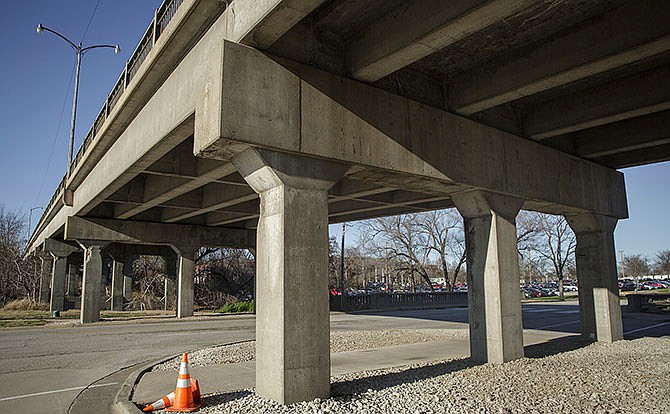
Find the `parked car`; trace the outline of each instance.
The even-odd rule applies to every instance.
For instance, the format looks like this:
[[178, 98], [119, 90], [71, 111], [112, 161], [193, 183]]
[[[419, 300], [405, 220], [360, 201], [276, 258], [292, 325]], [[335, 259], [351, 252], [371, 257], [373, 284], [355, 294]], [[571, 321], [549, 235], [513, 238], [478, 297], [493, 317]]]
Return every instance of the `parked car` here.
[[525, 298], [547, 297], [545, 296], [547, 296], [546, 292], [545, 292], [541, 289], [533, 287], [528, 287], [523, 289]]

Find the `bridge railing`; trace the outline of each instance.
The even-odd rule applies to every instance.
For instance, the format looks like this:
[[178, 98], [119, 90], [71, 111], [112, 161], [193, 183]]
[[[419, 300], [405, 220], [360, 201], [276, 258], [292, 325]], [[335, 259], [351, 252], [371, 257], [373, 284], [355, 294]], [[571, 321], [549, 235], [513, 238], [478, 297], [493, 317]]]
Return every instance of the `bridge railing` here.
[[430, 293], [394, 293], [392, 294], [380, 293], [360, 295], [330, 296], [330, 310], [337, 311], [348, 311], [399, 308], [419, 308], [434, 307], [467, 306], [468, 303], [467, 292], [432, 292]]
[[[107, 97], [103, 106], [84, 139], [72, 161], [71, 172], [75, 169], [81, 160], [117, 103], [130, 82], [134, 77], [159, 38], [184, 0], [164, 0], [156, 11], [153, 19], [132, 55], [127, 61], [124, 69], [116, 83]], [[66, 187], [66, 173], [44, 211], [36, 229], [38, 229], [57, 201]]]

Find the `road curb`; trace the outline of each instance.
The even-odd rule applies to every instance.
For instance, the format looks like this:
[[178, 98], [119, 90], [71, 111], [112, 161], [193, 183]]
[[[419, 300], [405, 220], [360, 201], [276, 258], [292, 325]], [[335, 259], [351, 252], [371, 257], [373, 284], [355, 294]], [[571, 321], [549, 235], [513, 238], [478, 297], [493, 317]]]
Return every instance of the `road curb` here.
[[114, 414], [132, 414], [143, 413], [132, 401], [132, 397], [135, 387], [139, 382], [142, 375], [150, 370], [156, 365], [163, 363], [175, 358], [175, 355], [165, 358], [161, 358], [142, 365], [131, 373], [126, 379], [116, 395], [113, 405]]

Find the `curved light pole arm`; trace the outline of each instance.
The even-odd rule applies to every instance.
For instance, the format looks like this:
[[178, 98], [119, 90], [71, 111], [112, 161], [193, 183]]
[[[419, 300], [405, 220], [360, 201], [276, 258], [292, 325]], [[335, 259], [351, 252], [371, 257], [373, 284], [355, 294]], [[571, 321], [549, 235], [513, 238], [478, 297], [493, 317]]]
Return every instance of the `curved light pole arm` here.
[[120, 45], [99, 44], [101, 45], [96, 45], [88, 46], [86, 47], [81, 49], [82, 54], [92, 49], [99, 48], [109, 48], [114, 49], [115, 53], [119, 53], [120, 49]]
[[68, 43], [75, 51], [79, 52], [81, 47], [76, 45], [76, 44], [63, 35], [53, 30], [46, 27], [41, 24], [38, 24], [37, 29], [36, 29], [39, 34], [42, 31], [46, 31], [51, 33], [59, 37]]

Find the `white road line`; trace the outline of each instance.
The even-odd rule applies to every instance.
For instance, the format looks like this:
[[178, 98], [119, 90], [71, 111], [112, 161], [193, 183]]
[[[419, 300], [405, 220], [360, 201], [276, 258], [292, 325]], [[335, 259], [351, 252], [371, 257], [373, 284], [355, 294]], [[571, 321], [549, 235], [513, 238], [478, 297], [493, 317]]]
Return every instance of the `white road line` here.
[[632, 331], [624, 332], [624, 335], [626, 335], [634, 333], [641, 331], [647, 330], [662, 326], [669, 325], [670, 323], [670, 322], [664, 322], [666, 323], [662, 323], [646, 327], [633, 330]]
[[10, 397], [0, 398], [0, 402], [18, 399], [31, 397], [51, 394], [56, 393], [65, 392], [83, 389], [88, 388], [93, 388], [109, 386], [119, 384], [116, 382], [112, 382], [114, 383], [97, 384], [89, 386], [84, 386], [55, 390], [48, 391], [36, 393], [21, 395]]
[[577, 310], [560, 310], [562, 311], [557, 311], [554, 313], [561, 314], [577, 314], [581, 311]]
[[564, 323], [549, 325], [541, 327], [525, 329], [526, 330], [543, 330], [545, 329], [557, 327], [578, 323], [581, 321], [571, 321], [573, 322], [568, 322]]

